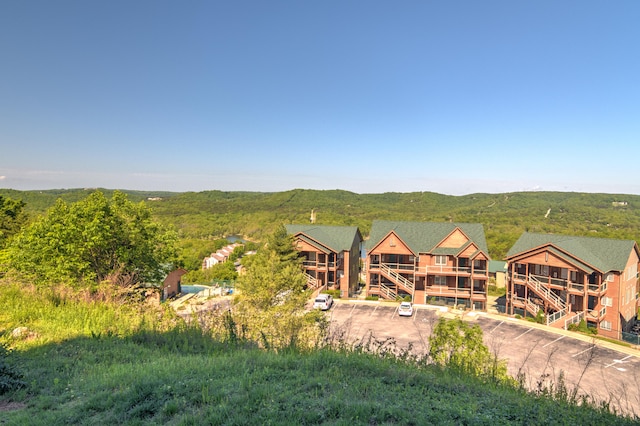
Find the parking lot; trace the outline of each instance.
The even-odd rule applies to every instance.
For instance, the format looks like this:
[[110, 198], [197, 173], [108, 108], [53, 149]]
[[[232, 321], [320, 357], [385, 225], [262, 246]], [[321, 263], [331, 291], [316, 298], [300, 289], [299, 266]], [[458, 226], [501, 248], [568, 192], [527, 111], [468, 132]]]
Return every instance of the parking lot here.
[[[544, 328], [528, 322], [500, 316], [472, 312], [464, 315], [464, 319], [478, 325], [483, 330], [485, 342], [491, 351], [507, 361], [509, 373], [513, 376], [523, 373], [527, 387], [534, 390], [541, 382], [544, 386], [557, 385], [561, 374], [569, 392], [578, 387], [578, 394], [589, 395], [598, 401], [608, 401], [617, 411], [640, 414], [640, 360], [638, 352], [609, 344], [602, 344], [592, 339], [577, 338], [575, 333]], [[351, 342], [357, 342], [370, 335], [380, 340], [393, 339], [400, 348], [412, 347], [415, 353], [426, 353], [432, 328], [441, 316], [454, 318], [454, 314], [443, 308], [415, 305], [412, 317], [400, 317], [397, 313], [397, 305], [374, 302], [348, 302], [338, 301], [327, 313], [330, 318], [332, 332]]]

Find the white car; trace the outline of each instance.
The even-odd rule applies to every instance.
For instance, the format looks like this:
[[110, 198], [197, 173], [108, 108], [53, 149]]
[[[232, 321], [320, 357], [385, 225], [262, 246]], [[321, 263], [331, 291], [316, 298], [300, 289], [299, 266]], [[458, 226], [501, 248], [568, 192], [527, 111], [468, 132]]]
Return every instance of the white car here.
[[324, 311], [325, 310], [329, 310], [333, 303], [333, 298], [331, 295], [327, 294], [320, 294], [315, 298], [313, 307], [314, 309], [318, 308]]
[[409, 302], [401, 302], [401, 303], [398, 309], [398, 315], [401, 316], [412, 316], [413, 312], [413, 308], [411, 303]]

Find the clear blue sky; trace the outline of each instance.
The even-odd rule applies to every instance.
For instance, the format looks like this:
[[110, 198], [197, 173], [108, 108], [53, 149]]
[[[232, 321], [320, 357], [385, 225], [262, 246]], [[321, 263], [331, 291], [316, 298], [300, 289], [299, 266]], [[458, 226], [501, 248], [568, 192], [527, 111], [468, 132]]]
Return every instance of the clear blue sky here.
[[167, 1], [5, 0], [0, 3], [0, 188], [26, 189], [98, 187], [126, 189], [182, 191], [221, 190], [281, 191], [295, 188], [344, 189], [360, 193], [431, 191], [448, 194], [542, 190], [640, 194], [640, 1], [542, 0], [338, 1]]

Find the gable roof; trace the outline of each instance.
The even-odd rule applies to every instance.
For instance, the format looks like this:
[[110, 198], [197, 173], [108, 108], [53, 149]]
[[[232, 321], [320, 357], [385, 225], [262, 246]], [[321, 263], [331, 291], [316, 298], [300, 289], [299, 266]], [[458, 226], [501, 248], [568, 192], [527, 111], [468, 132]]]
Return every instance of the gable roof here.
[[601, 272], [616, 271], [623, 271], [633, 250], [639, 251], [635, 240], [622, 240], [602, 238], [584, 237], [550, 234], [541, 234], [524, 232], [508, 252], [506, 258], [508, 259], [535, 249], [550, 246], [550, 251], [565, 258], [567, 253], [577, 259], [572, 262], [584, 263]]
[[303, 234], [302, 239], [310, 242], [314, 241], [327, 247], [337, 253], [350, 250], [352, 246], [354, 239], [358, 238], [359, 243], [362, 239], [360, 232], [358, 228], [354, 226], [348, 226], [310, 225], [299, 225], [291, 224], [285, 226], [288, 233], [294, 235]]
[[455, 248], [439, 248], [436, 246], [455, 230], [459, 229], [485, 253], [488, 254], [488, 250], [482, 224], [468, 223], [434, 222], [419, 222], [385, 221], [373, 221], [369, 239], [366, 248], [368, 252], [387, 236], [390, 232], [394, 232], [415, 254], [422, 253], [455, 254], [459, 253], [462, 248], [467, 246], [467, 243], [461, 247]]

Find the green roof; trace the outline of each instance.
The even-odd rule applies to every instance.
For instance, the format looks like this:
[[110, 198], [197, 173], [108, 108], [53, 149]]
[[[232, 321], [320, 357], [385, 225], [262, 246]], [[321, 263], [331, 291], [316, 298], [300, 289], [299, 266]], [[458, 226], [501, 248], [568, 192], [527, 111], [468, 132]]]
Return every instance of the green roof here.
[[623, 271], [633, 250], [637, 250], [637, 246], [634, 240], [623, 240], [550, 234], [539, 234], [524, 232], [507, 253], [507, 259], [531, 250], [549, 245], [576, 258], [578, 263], [589, 265], [601, 272], [616, 271]]
[[384, 221], [373, 221], [369, 239], [366, 246], [367, 251], [370, 250], [387, 236], [392, 230], [414, 253], [457, 254], [462, 248], [437, 248], [436, 246], [456, 229], [459, 229], [488, 256], [488, 251], [484, 231], [482, 224], [470, 223], [432, 222], [418, 222]]
[[497, 260], [492, 260], [490, 261], [489, 262], [488, 269], [489, 273], [506, 272], [507, 268], [507, 263], [503, 261]]
[[350, 250], [355, 239], [358, 238], [358, 242], [362, 239], [358, 228], [354, 226], [340, 226], [318, 225], [313, 224], [307, 225], [299, 225], [292, 224], [284, 226], [288, 233], [292, 235], [303, 234], [308, 242], [310, 239], [319, 243], [329, 248], [333, 251], [337, 253]]

